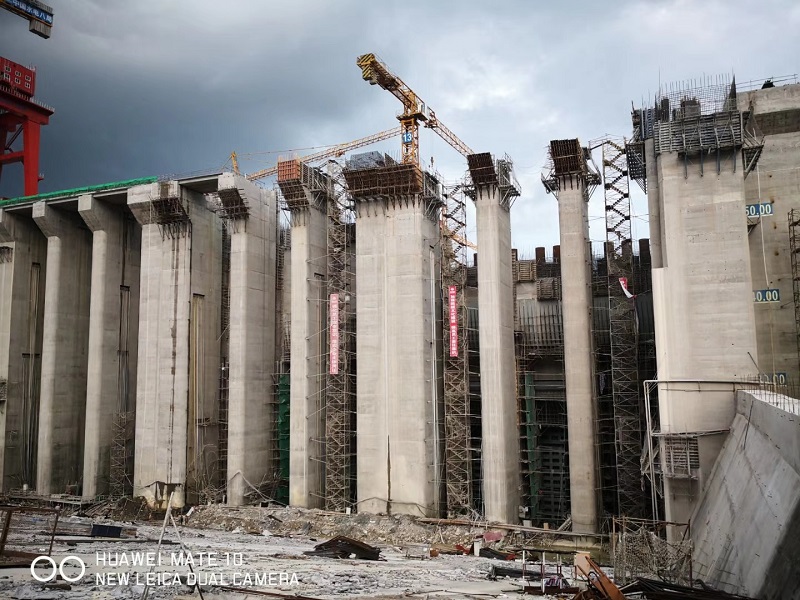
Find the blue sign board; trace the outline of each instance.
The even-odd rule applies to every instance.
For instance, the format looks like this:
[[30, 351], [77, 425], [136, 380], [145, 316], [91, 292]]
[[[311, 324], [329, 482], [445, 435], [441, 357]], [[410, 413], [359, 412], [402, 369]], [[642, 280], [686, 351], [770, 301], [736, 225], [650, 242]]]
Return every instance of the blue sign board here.
[[411, 131], [407, 131], [402, 133], [402, 142], [405, 144], [410, 144], [413, 140], [413, 135]]
[[746, 211], [747, 217], [753, 218], [757, 217], [768, 216], [772, 216], [774, 212], [772, 203], [756, 203], [746, 205]]
[[754, 301], [758, 303], [769, 302], [780, 302], [780, 289], [764, 289], [762, 290], [754, 290]]
[[46, 24], [51, 25], [53, 24], [53, 15], [39, 7], [22, 0], [3, 0], [6, 4], [13, 7], [31, 17]]

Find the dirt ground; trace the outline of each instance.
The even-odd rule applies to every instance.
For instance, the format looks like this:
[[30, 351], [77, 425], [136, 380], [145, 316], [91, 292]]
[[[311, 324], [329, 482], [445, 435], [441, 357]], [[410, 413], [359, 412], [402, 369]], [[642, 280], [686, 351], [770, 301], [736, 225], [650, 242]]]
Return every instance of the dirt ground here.
[[[75, 535], [57, 535], [52, 555], [57, 565], [67, 556], [77, 557], [64, 562], [63, 575], [75, 581], [66, 589], [46, 589], [42, 583], [35, 581], [29, 568], [0, 568], [0, 597], [18, 600], [141, 599], [149, 580], [148, 598], [199, 598], [198, 591], [184, 584], [194, 576], [207, 600], [233, 600], [271, 597], [335, 599], [386, 600], [405, 598], [457, 600], [518, 597], [520, 582], [507, 579], [492, 581], [487, 577], [493, 563], [506, 566], [512, 563], [481, 557], [443, 554], [430, 558], [433, 544], [470, 546], [476, 537], [486, 532], [480, 527], [425, 525], [408, 516], [350, 515], [292, 508], [199, 506], [179, 520], [179, 528], [167, 527], [160, 553], [156, 553], [161, 527], [160, 521], [118, 520], [113, 523], [136, 529], [136, 538], [112, 540]], [[318, 544], [341, 534], [378, 547], [381, 551], [381, 561], [330, 558], [304, 555]], [[8, 539], [11, 545], [30, 552], [46, 553], [48, 538], [42, 526], [13, 529]], [[75, 531], [97, 522], [111, 523], [95, 511], [94, 517], [65, 517], [59, 529]], [[549, 540], [510, 537], [493, 543], [495, 547], [530, 546], [543, 547]], [[49, 564], [36, 571], [39, 578], [46, 578], [53, 572]], [[79, 579], [81, 560], [87, 569]], [[181, 540], [191, 559], [182, 553]], [[191, 576], [188, 562], [192, 562], [194, 572]], [[124, 518], [131, 514], [115, 514]]]

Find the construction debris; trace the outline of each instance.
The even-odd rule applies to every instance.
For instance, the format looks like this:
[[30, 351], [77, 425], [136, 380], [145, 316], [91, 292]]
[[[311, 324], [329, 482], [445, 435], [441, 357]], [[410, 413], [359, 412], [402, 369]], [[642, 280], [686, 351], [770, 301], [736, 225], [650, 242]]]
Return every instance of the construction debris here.
[[635, 582], [622, 588], [621, 592], [625, 594], [637, 594], [648, 600], [754, 600], [751, 598], [727, 593], [716, 589], [699, 582], [701, 587], [689, 587], [650, 579], [638, 578]]
[[317, 545], [313, 551], [307, 551], [303, 554], [310, 556], [318, 556], [343, 559], [353, 557], [366, 560], [380, 560], [380, 550], [374, 547], [354, 539], [343, 536], [338, 536], [326, 542]]

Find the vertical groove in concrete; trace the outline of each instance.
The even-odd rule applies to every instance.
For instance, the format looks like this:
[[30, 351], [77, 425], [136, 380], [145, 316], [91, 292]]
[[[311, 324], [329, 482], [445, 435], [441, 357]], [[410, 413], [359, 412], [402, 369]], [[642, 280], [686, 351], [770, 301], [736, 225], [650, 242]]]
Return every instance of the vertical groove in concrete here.
[[516, 369], [514, 353], [514, 319], [510, 216], [509, 207], [502, 204], [500, 191], [496, 185], [477, 186], [475, 199], [478, 246], [480, 250], [480, 261], [478, 271], [478, 291], [481, 391], [482, 446], [484, 502], [487, 520], [516, 523], [519, 517], [519, 497], [520, 463], [516, 392]]
[[273, 404], [272, 366], [275, 360], [275, 306], [276, 196], [233, 174], [222, 174], [219, 181], [219, 188], [236, 187], [249, 207], [249, 216], [231, 225], [229, 357], [230, 374], [229, 385], [227, 484], [228, 505], [243, 505], [251, 485], [258, 485], [272, 470], [271, 450], [273, 443], [274, 427], [271, 408]]
[[25, 484], [35, 488], [38, 433], [37, 429], [40, 379], [39, 370], [42, 346], [47, 240], [29, 216], [13, 215], [0, 208], [0, 251], [2, 258], [0, 262], [0, 379], [5, 381], [5, 410], [0, 411], [0, 468], [2, 472], [0, 481], [3, 492], [18, 488]]
[[[115, 415], [119, 412], [130, 412], [134, 411], [136, 368], [136, 354], [138, 338], [138, 302], [140, 230], [123, 211], [111, 207], [89, 195], [83, 195], [78, 202], [79, 213], [92, 233], [92, 258], [87, 395], [83, 476], [84, 480], [83, 495], [87, 500], [109, 492], [111, 449]], [[127, 293], [128, 316], [123, 315], [122, 296], [123, 285]]]
[[291, 337], [290, 398], [290, 505], [312, 508], [322, 508], [324, 489], [324, 455], [322, 443], [324, 428], [324, 380], [326, 364], [326, 292], [327, 217], [324, 211], [312, 203], [302, 208], [294, 208], [291, 217]]
[[586, 185], [581, 176], [571, 180], [562, 178], [562, 189], [558, 192], [562, 288], [565, 382], [566, 386], [571, 508], [573, 531], [590, 533], [597, 530], [597, 482], [595, 409], [593, 399], [593, 376], [591, 266]]
[[77, 492], [82, 477], [87, 375], [90, 276], [91, 270], [91, 235], [80, 226], [78, 217], [65, 213], [41, 201], [33, 204], [33, 219], [48, 239], [41, 379], [42, 383], [39, 415], [38, 456], [36, 489], [41, 494]]

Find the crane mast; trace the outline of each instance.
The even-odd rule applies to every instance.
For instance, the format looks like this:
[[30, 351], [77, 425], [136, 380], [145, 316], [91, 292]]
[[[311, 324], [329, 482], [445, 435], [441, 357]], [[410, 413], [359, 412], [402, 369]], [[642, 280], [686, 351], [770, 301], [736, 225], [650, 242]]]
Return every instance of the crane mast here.
[[473, 154], [472, 150], [450, 130], [439, 121], [433, 110], [429, 109], [416, 93], [396, 75], [392, 73], [386, 65], [371, 52], [358, 57], [356, 63], [362, 70], [362, 78], [372, 85], [377, 85], [391, 93], [403, 103], [403, 112], [398, 116], [401, 126], [402, 156], [401, 163], [406, 164], [419, 165], [419, 123], [433, 130], [444, 140], [463, 155]]

